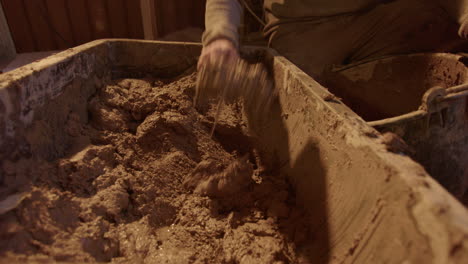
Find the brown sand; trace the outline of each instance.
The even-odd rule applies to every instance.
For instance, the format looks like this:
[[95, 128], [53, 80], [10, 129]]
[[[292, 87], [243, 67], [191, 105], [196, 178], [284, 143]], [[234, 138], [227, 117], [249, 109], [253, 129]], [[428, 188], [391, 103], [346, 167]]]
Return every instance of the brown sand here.
[[4, 182], [30, 182], [17, 188], [26, 195], [18, 207], [0, 216], [0, 256], [7, 262], [48, 262], [52, 260], [70, 262], [165, 263], [283, 263], [300, 262], [306, 259], [304, 245], [308, 236], [307, 217], [303, 210], [296, 205], [294, 194], [286, 180], [279, 175], [262, 167], [251, 137], [246, 132], [246, 127], [238, 104], [223, 108], [213, 139], [208, 136], [213, 123], [213, 107], [202, 114], [192, 106], [195, 78], [194, 73], [171, 80], [139, 79], [117, 80], [100, 90], [88, 103], [90, 123], [81, 122], [79, 115], [71, 112], [68, 118], [67, 133], [76, 139], [67, 156], [50, 162], [34, 163], [24, 158], [3, 162]]

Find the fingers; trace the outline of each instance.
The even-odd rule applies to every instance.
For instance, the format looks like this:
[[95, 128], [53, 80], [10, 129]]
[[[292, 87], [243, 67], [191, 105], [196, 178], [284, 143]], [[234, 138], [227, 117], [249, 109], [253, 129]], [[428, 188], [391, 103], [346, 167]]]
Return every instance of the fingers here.
[[239, 57], [237, 51], [233, 50], [216, 49], [210, 50], [203, 52], [199, 60], [197, 66], [199, 70], [201, 66], [205, 66], [209, 64], [211, 65], [222, 64], [220, 65], [227, 64], [232, 64], [236, 62]]
[[203, 50], [202, 53], [198, 61], [197, 68], [199, 70], [200, 70], [202, 66], [206, 64], [209, 59], [209, 54], [204, 54]]
[[197, 67], [199, 70], [203, 66], [209, 65], [214, 65], [221, 64], [219, 65], [228, 64], [233, 64], [238, 60], [239, 56], [237, 49], [233, 45], [229, 40], [224, 39], [220, 39], [214, 41], [202, 49], [202, 52], [198, 62]]
[[465, 39], [468, 39], [468, 18], [466, 18], [461, 24], [459, 30], [458, 35], [459, 33], [459, 36]]

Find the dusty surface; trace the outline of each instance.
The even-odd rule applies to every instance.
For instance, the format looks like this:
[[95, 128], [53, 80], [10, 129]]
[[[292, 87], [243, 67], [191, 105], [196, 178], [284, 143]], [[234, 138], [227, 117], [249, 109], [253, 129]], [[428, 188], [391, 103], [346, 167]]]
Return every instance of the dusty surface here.
[[2, 201], [10, 194], [21, 191], [25, 193], [17, 208], [0, 215], [0, 257], [18, 262], [39, 261], [142, 263], [279, 263], [302, 262], [307, 260], [304, 247], [308, 236], [307, 217], [302, 209], [295, 205], [295, 196], [286, 180], [274, 173], [263, 168], [245, 128], [238, 104], [223, 110], [213, 139], [209, 137], [213, 119], [210, 109], [204, 116], [191, 106], [196, 75], [190, 74], [175, 80], [135, 79], [116, 80], [97, 93], [88, 103], [90, 123], [82, 122], [77, 114], [70, 112], [66, 132], [76, 139], [67, 156], [51, 162], [35, 162], [26, 158], [4, 161], [2, 167], [4, 186], [13, 186], [12, 182], [29, 182], [15, 189], [1, 190]]

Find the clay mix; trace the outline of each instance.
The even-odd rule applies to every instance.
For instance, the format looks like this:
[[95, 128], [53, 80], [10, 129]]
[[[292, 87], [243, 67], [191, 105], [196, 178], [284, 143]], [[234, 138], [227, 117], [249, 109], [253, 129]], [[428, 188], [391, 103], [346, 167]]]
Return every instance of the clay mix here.
[[296, 205], [295, 195], [287, 181], [279, 174], [264, 168], [255, 148], [255, 138], [249, 135], [247, 127], [242, 118], [242, 105], [238, 103], [223, 107], [213, 137], [209, 136], [214, 120], [214, 107], [207, 106], [203, 111], [193, 106], [195, 73], [188, 73], [174, 79], [116, 79], [100, 90], [88, 101], [89, 123], [82, 122], [77, 114], [71, 112], [68, 118], [66, 132], [75, 139], [67, 155], [53, 161], [33, 164], [26, 158], [3, 162], [4, 183], [31, 179], [12, 205], [13, 209], [0, 214], [0, 255], [5, 261], [18, 262], [48, 263], [52, 261], [76, 262], [151, 263], [294, 263], [307, 261], [308, 217], [300, 206]]

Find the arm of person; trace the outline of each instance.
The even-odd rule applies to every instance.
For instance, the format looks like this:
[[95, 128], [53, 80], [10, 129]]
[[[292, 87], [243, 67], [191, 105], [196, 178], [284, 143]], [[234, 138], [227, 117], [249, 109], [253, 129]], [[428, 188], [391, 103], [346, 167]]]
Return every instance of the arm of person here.
[[205, 31], [202, 38], [203, 47], [198, 66], [208, 63], [210, 60], [223, 59], [227, 60], [228, 63], [238, 59], [239, 36], [238, 31], [242, 10], [238, 0], [207, 0], [206, 4], [205, 23]]
[[468, 0], [436, 0], [441, 7], [455, 20], [460, 24], [459, 33], [460, 37], [462, 37], [466, 39], [468, 39]]

